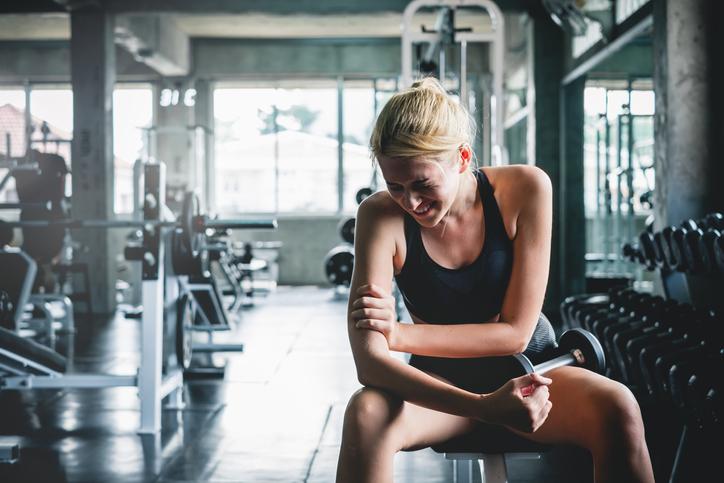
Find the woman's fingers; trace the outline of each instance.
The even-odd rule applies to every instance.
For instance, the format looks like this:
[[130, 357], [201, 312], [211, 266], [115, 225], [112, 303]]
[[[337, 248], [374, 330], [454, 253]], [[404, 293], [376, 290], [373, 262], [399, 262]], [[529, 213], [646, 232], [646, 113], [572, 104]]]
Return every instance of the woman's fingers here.
[[374, 297], [360, 297], [353, 302], [352, 307], [353, 309], [368, 308], [385, 308], [389, 305], [386, 300]]
[[377, 319], [384, 320], [389, 319], [389, 312], [385, 309], [375, 309], [365, 308], [361, 309], [355, 310], [350, 313], [352, 320], [371, 319]]

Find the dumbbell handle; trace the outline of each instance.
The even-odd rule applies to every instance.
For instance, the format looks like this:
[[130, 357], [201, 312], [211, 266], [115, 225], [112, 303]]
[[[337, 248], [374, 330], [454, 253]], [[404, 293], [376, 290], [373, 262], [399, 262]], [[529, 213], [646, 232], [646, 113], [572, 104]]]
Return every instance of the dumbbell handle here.
[[534, 366], [533, 368], [535, 373], [543, 374], [559, 367], [571, 365], [583, 365], [585, 362], [585, 357], [580, 349], [575, 349], [567, 353]]

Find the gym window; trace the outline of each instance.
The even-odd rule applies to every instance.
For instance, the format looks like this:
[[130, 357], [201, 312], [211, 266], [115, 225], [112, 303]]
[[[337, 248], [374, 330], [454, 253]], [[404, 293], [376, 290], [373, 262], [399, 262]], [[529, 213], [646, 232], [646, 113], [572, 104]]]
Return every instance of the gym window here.
[[113, 96], [114, 197], [114, 212], [126, 214], [133, 212], [133, 167], [135, 160], [148, 150], [146, 132], [143, 128], [151, 126], [153, 119], [153, 92], [151, 86], [147, 84], [116, 85]]
[[[216, 211], [227, 213], [259, 213], [332, 214], [340, 211], [355, 212], [357, 204], [353, 197], [358, 189], [370, 185], [372, 178], [372, 164], [369, 156], [368, 143], [375, 115], [386, 98], [384, 93], [380, 94], [372, 80], [322, 80], [279, 81], [271, 88], [269, 82], [217, 84], [214, 94], [215, 138], [215, 189]], [[341, 91], [343, 136], [339, 136], [339, 105]], [[343, 182], [339, 179], [340, 166]]]

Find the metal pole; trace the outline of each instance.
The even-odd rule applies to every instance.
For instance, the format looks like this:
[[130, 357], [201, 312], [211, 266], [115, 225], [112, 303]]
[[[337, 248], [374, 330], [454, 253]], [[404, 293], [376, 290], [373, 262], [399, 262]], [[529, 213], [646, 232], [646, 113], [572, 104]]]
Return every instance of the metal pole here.
[[337, 212], [342, 213], [344, 206], [344, 78], [340, 75], [337, 79], [337, 96], [338, 108], [337, 125], [338, 131], [337, 135], [338, 149], [337, 191], [338, 195], [337, 206]]
[[604, 133], [605, 143], [604, 189], [603, 195], [605, 204], [604, 217], [604, 266], [605, 272], [609, 272], [610, 268], [608, 262], [608, 257], [611, 250], [611, 228], [610, 224], [611, 220], [611, 200], [610, 177], [610, 125], [608, 119], [608, 103], [609, 93], [607, 89], [606, 94], [606, 106], [604, 115], [605, 123], [605, 129]]
[[623, 146], [623, 135], [622, 131], [624, 114], [617, 115], [617, 143], [616, 166], [616, 199], [615, 222], [614, 257], [615, 263], [614, 267], [616, 273], [621, 273], [619, 249], [623, 242], [622, 226], [623, 224], [621, 204], [623, 198], [621, 190], [622, 180], [624, 174], [622, 170]]
[[460, 44], [460, 68], [459, 91], [461, 105], [465, 107], [466, 111], [470, 112], [469, 103], [467, 85], [467, 41], [462, 40]]
[[[139, 390], [141, 409], [140, 434], [153, 434], [159, 432], [161, 427], [161, 397], [164, 320], [164, 242], [159, 239], [155, 255], [157, 260], [155, 273], [147, 272], [144, 264], [142, 288], [142, 301], [143, 305], [141, 351], [141, 365], [139, 369]], [[144, 192], [154, 195], [157, 200], [164, 200], [166, 182], [164, 165], [146, 165]], [[144, 220], [157, 221], [162, 217], [160, 208], [151, 209], [144, 207]], [[164, 235], [159, 233], [160, 238]]]
[[25, 133], [26, 137], [25, 142], [26, 151], [25, 152], [29, 162], [33, 161], [30, 155], [31, 149], [32, 124], [31, 105], [31, 86], [28, 80], [24, 83], [25, 103]]

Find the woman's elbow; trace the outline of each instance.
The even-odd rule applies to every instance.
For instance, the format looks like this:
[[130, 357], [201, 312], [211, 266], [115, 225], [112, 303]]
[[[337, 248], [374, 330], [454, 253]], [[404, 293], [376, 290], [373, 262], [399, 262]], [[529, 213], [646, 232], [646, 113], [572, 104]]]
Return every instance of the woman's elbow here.
[[381, 364], [377, 361], [372, 360], [368, 360], [363, 362], [359, 362], [356, 364], [357, 372], [357, 378], [360, 384], [364, 386], [379, 386], [380, 384], [382, 371], [380, 369]]
[[526, 350], [529, 343], [529, 339], [525, 338], [517, 341], [516, 342], [513, 346], [513, 350], [512, 354], [517, 354], [522, 353]]

